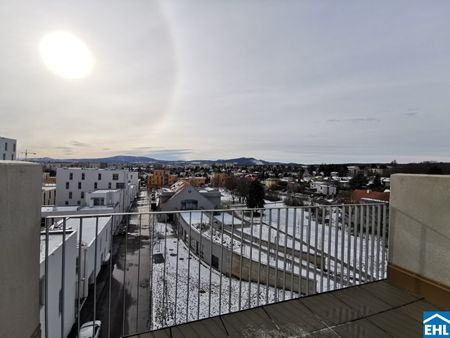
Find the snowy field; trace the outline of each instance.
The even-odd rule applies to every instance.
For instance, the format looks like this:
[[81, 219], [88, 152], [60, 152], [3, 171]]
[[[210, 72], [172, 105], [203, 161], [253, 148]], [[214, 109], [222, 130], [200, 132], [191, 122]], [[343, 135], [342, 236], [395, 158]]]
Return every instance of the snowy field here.
[[[191, 254], [182, 240], [177, 241], [176, 237], [169, 224], [167, 240], [162, 239], [160, 244], [161, 252], [166, 252], [166, 263], [153, 264], [152, 288], [153, 306], [152, 317], [155, 329], [180, 323], [240, 310], [274, 302], [278, 299], [291, 298], [291, 292], [287, 290], [283, 298], [283, 291], [265, 285], [243, 281], [225, 276], [199, 260], [191, 251]], [[155, 232], [165, 235], [165, 224], [159, 223], [155, 225]], [[293, 298], [299, 297], [296, 293], [292, 293]]]

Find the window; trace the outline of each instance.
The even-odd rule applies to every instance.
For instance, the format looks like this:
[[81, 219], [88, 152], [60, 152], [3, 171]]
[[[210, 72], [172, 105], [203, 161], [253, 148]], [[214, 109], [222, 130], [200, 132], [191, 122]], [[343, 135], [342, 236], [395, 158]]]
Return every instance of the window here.
[[81, 193], [81, 198], [84, 198], [85, 196], [83, 190]]
[[93, 198], [94, 206], [103, 206], [104, 204], [104, 198]]
[[72, 199], [72, 192], [69, 192], [69, 199]]
[[62, 312], [62, 304], [63, 302], [62, 295], [63, 297], [62, 290], [61, 288], [59, 291], [59, 314], [63, 313]]
[[218, 269], [219, 267], [219, 258], [214, 255], [212, 255], [212, 267]]
[[78, 182], [78, 189], [81, 189], [82, 187], [82, 183], [80, 182]]
[[111, 189], [112, 188], [112, 184], [110, 181], [108, 184], [108, 189]]
[[112, 180], [119, 180], [119, 174], [113, 174], [112, 176]]
[[11, 154], [11, 160], [14, 160], [14, 154]]
[[116, 183], [116, 189], [123, 189], [124, 187], [124, 183]]
[[6, 160], [6, 154], [3, 154], [3, 160]]
[[69, 186], [69, 182], [66, 182], [66, 190], [69, 189], [70, 185]]
[[98, 185], [96, 181], [94, 184], [94, 189], [97, 189]]
[[5, 143], [5, 151], [9, 150], [8, 149], [8, 143]]
[[79, 199], [77, 202], [77, 205], [80, 205], [81, 204]]
[[85, 180], [85, 173], [82, 173], [81, 178], [83, 180]]
[[102, 179], [102, 175], [100, 172], [98, 175], [98, 180], [101, 180]]
[[14, 142], [13, 147], [13, 152], [16, 152], [16, 145]]
[[198, 201], [196, 200], [183, 200], [181, 203], [181, 210], [187, 210], [198, 209]]
[[69, 202], [68, 204], [68, 201], [65, 201], [65, 205], [68, 206]]
[[39, 303], [41, 307], [45, 305], [45, 274], [39, 281]]
[[72, 180], [73, 180], [73, 173], [70, 173], [69, 175], [69, 179]]

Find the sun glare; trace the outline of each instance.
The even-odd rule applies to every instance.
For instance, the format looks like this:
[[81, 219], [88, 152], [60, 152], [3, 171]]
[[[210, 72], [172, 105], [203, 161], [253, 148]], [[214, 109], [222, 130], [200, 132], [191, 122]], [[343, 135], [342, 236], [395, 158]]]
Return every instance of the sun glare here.
[[87, 45], [79, 38], [71, 33], [60, 31], [46, 34], [40, 41], [40, 53], [43, 60], [48, 69], [57, 75], [67, 79], [79, 79], [88, 76], [92, 71], [94, 63], [92, 54]]

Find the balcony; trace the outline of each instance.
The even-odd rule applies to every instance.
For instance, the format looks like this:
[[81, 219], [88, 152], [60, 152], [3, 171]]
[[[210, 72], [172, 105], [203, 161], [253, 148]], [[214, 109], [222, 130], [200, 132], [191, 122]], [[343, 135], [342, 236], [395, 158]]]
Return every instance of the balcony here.
[[[148, 212], [147, 205], [132, 213], [65, 215], [57, 222], [48, 219], [41, 235], [40, 265], [35, 260], [39, 235], [40, 175], [38, 166], [11, 163], [0, 167], [1, 202], [0, 210], [3, 215], [0, 242], [6, 253], [21, 248], [21, 254], [0, 257], [12, 267], [1, 282], [11, 292], [2, 294], [4, 303], [10, 305], [0, 318], [12, 318], [1, 327], [6, 336], [76, 337], [85, 321], [101, 320], [100, 337], [135, 337], [270, 336], [413, 337], [422, 335], [422, 311], [450, 308], [449, 203], [450, 178], [445, 176], [393, 175], [390, 206], [382, 203], [288, 208], [204, 210], [164, 212]], [[26, 324], [17, 320], [24, 316], [30, 319]], [[119, 219], [123, 231], [114, 227]]]
[[[241, 311], [385, 279], [387, 270], [388, 206], [383, 203], [302, 207], [296, 208], [234, 209], [161, 212], [146, 212], [67, 216], [52, 224], [50, 217], [42, 234], [41, 269], [46, 297], [41, 313], [43, 332], [48, 328], [48, 337], [53, 336], [52, 332], [70, 332], [70, 322], [63, 313], [56, 324], [51, 314], [56, 312], [55, 308], [64, 309], [71, 319], [74, 303], [76, 322], [71, 334], [76, 333], [85, 321], [101, 320], [103, 337], [114, 337], [163, 328], [235, 312], [240, 317]], [[67, 240], [73, 231], [77, 233], [77, 264], [76, 273], [66, 267], [73, 265], [73, 257], [66, 257], [65, 252], [75, 249], [73, 243], [69, 249]], [[122, 218], [125, 230], [122, 236], [114, 237], [114, 218]], [[61, 289], [62, 296], [52, 301], [52, 290]], [[50, 256], [48, 250], [56, 236], [58, 241]], [[74, 281], [76, 285], [76, 293], [71, 292]]]

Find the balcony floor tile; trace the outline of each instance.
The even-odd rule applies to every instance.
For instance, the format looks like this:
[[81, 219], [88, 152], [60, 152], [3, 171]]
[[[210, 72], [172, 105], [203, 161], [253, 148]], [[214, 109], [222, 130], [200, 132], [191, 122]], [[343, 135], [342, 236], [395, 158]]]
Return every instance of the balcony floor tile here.
[[404, 290], [392, 286], [383, 281], [379, 281], [368, 284], [306, 297], [263, 306], [190, 323], [180, 325], [131, 337], [137, 338], [196, 337], [290, 337], [365, 337], [370, 338], [399, 337], [422, 337], [422, 313], [426, 310], [438, 310], [438, 308], [418, 297]]
[[171, 329], [172, 334], [172, 338], [197, 337], [213, 337], [224, 338], [228, 337], [227, 333], [219, 316], [214, 318], [206, 319], [198, 321], [191, 323], [184, 324], [176, 326]]

